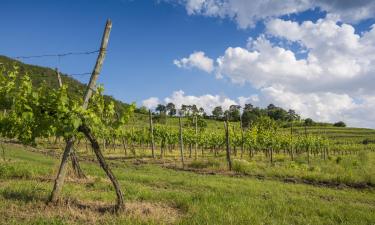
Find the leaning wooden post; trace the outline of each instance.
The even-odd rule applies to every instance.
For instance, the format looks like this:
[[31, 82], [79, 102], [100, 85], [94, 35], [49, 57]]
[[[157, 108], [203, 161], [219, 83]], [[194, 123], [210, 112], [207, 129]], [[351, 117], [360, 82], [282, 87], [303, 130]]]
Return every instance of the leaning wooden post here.
[[151, 143], [152, 153], [152, 157], [155, 158], [155, 148], [154, 135], [153, 124], [152, 117], [152, 113], [150, 109], [149, 112], [149, 123], [150, 129]]
[[184, 164], [184, 159], [183, 144], [183, 133], [182, 129], [181, 114], [179, 117], [179, 136], [180, 152], [182, 165], [183, 169], [185, 165]]
[[[105, 56], [109, 38], [110, 31], [112, 26], [112, 23], [109, 19], [106, 24], [105, 30], [102, 39], [100, 51], [97, 59], [96, 64], [91, 76], [89, 83], [87, 87], [85, 97], [84, 95], [83, 109], [86, 109], [88, 106], [89, 100], [91, 97], [94, 89], [96, 85], [96, 82], [100, 73]], [[65, 177], [68, 158], [73, 148], [75, 137], [73, 136], [68, 139], [68, 140], [64, 151], [59, 169], [50, 198], [50, 201], [55, 202], [57, 201], [61, 192]]]
[[79, 129], [90, 141], [92, 145], [93, 150], [98, 160], [100, 165], [114, 186], [117, 198], [116, 211], [121, 210], [124, 208], [124, 204], [123, 193], [122, 193], [120, 185], [113, 173], [105, 161], [104, 157], [100, 149], [100, 146], [97, 140], [92, 133], [89, 127], [88, 127], [84, 124], [82, 124], [79, 128]]
[[224, 122], [225, 131], [226, 143], [226, 156], [229, 170], [231, 171], [232, 169], [232, 165], [230, 152], [230, 148], [229, 131], [229, 127], [228, 116]]
[[[70, 156], [72, 163], [73, 171], [74, 171], [76, 176], [81, 179], [82, 178], [86, 178], [86, 177], [83, 171], [80, 166], [80, 164], [78, 160], [78, 158], [76, 154], [76, 150], [73, 148], [71, 151]], [[61, 88], [63, 84], [62, 85], [62, 81], [58, 68], [56, 68], [56, 73], [59, 86], [59, 88]]]

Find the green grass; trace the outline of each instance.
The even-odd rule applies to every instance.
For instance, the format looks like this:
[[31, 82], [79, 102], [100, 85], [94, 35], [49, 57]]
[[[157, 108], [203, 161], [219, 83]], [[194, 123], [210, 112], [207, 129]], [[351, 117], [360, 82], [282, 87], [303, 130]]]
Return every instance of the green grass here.
[[293, 179], [297, 182], [309, 182], [317, 184], [338, 185], [345, 185], [357, 187], [369, 185], [375, 188], [375, 153], [363, 151], [356, 155], [331, 156], [326, 160], [321, 159], [318, 157], [314, 158], [309, 165], [303, 157], [296, 158], [294, 162], [282, 155], [278, 155], [272, 165], [268, 162], [260, 159], [251, 161], [236, 159], [233, 161], [235, 171], [241, 174], [246, 174], [271, 178]]
[[[138, 203], [147, 203], [155, 205], [161, 205], [174, 210], [177, 219], [169, 222], [177, 224], [357, 224], [374, 224], [375, 218], [375, 189], [358, 190], [349, 188], [339, 189], [328, 188], [299, 184], [292, 184], [269, 180], [259, 180], [245, 177], [241, 178], [218, 175], [200, 175], [189, 172], [176, 171], [146, 164], [137, 165], [127, 162], [115, 161], [112, 167], [121, 184], [128, 205]], [[94, 210], [80, 209], [70, 206], [54, 206], [48, 207], [44, 205], [52, 186], [52, 180], [39, 178], [44, 177], [51, 177], [51, 173], [57, 169], [58, 160], [41, 154], [30, 152], [18, 147], [7, 146], [7, 162], [0, 162], [3, 167], [15, 167], [14, 171], [32, 171], [29, 176], [12, 176], [12, 172], [8, 172], [6, 176], [0, 175], [0, 223], [7, 224], [62, 224], [87, 223], [110, 224], [149, 224], [168, 223], [168, 220], [122, 215], [117, 216], [109, 213], [100, 213]], [[88, 182], [79, 182], [69, 179], [63, 190], [64, 199], [80, 200], [87, 204], [92, 202], [109, 203], [114, 202], [115, 198], [112, 188], [101, 169], [94, 163], [82, 163], [83, 170], [90, 176]], [[171, 213], [167, 213], [166, 217], [172, 217]], [[25, 172], [14, 172], [16, 174]]]

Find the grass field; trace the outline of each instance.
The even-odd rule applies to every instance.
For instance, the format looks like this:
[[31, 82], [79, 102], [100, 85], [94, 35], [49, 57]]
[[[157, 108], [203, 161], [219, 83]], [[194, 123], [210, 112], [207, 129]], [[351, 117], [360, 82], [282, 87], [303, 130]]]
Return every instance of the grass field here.
[[205, 175], [164, 168], [159, 165], [139, 163], [139, 160], [110, 160], [110, 164], [119, 180], [125, 194], [127, 210], [119, 215], [115, 215], [104, 209], [114, 202], [115, 198], [111, 185], [97, 164], [88, 160], [82, 163], [82, 167], [89, 178], [85, 180], [77, 180], [70, 172], [68, 181], [63, 190], [63, 199], [60, 204], [47, 206], [45, 203], [51, 190], [54, 176], [58, 166], [58, 158], [36, 152], [31, 152], [29, 148], [16, 145], [6, 145], [6, 161], [0, 161], [0, 224], [77, 224], [81, 223], [100, 224], [357, 224], [375, 224], [375, 190], [371, 188], [360, 189], [350, 188], [333, 188], [301, 184], [288, 183], [270, 179], [263, 180], [250, 177], [234, 177], [226, 175]]

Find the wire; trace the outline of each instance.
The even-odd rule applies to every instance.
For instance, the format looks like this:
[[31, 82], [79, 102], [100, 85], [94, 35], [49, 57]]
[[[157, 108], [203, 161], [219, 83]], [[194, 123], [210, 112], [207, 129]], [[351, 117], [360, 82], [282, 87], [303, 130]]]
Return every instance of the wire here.
[[88, 55], [96, 53], [97, 53], [101, 50], [95, 50], [95, 51], [77, 52], [72, 52], [56, 54], [46, 54], [42, 55], [24, 56], [19, 56], [13, 57], [16, 59], [25, 59], [34, 58], [51, 57], [62, 57], [74, 55]]
[[88, 72], [87, 73], [83, 73], [73, 74], [69, 74], [67, 75], [74, 76], [84, 76], [93, 74], [89, 72]]
[[[13, 58], [18, 59], [26, 59], [35, 58], [52, 57], [57, 57], [58, 61], [58, 64], [60, 64], [60, 61], [62, 57], [64, 57], [74, 55], [88, 55], [98, 53], [101, 51], [103, 51], [103, 49], [99, 49], [99, 50], [92, 51], [78, 52], [71, 52], [56, 54], [46, 54], [42, 55], [24, 56], [17, 56]], [[89, 72], [87, 72], [85, 73], [67, 74], [69, 76], [83, 76], [90, 75], [93, 73]], [[35, 76], [44, 77], [48, 77], [51, 75], [37, 75]], [[66, 74], [61, 74], [64, 75]], [[1, 62], [0, 64], [2, 64]]]

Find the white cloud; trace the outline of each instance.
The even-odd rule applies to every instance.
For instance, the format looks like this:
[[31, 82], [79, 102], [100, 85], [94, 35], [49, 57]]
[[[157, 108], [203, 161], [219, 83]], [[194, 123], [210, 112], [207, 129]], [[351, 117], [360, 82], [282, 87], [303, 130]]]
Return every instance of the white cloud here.
[[199, 96], [190, 95], [186, 95], [184, 91], [180, 90], [179, 91], [175, 91], [168, 97], [164, 98], [163, 102], [159, 101], [159, 99], [155, 97], [152, 97], [143, 101], [143, 105], [147, 107], [151, 104], [153, 109], [157, 104], [161, 103], [162, 104], [166, 104], [171, 102], [175, 104], [177, 108], [181, 108], [181, 104], [190, 105], [196, 105], [199, 109], [200, 107], [204, 108], [206, 113], [210, 115], [213, 109], [217, 106], [222, 106], [223, 110], [227, 110], [232, 105], [240, 105], [243, 107], [245, 104], [250, 103], [255, 104], [259, 102], [259, 98], [257, 95], [253, 95], [246, 97], [241, 96], [236, 100], [229, 98], [225, 96], [217, 95], [213, 95], [207, 94]]
[[206, 113], [210, 114], [215, 107], [218, 106], [222, 106], [224, 110], [229, 109], [230, 105], [235, 105], [238, 103], [237, 102], [227, 97], [218, 95], [212, 95], [208, 94], [199, 96], [187, 95], [185, 95], [184, 91], [180, 90], [179, 91], [175, 91], [171, 96], [164, 99], [164, 102], [167, 103], [171, 102], [175, 104], [177, 108], [181, 108], [182, 103], [183, 104], [188, 105], [193, 105], [193, 104], [197, 105], [198, 108], [202, 107], [205, 109]]
[[375, 9], [375, 1], [371, 0], [284, 0], [280, 1], [270, 0], [179, 0], [185, 7], [189, 15], [195, 14], [213, 17], [234, 19], [240, 28], [245, 28], [254, 26], [257, 21], [305, 11], [309, 9], [320, 8], [321, 10], [329, 13], [338, 15], [342, 21], [350, 22], [354, 22], [373, 17]]
[[330, 121], [332, 122], [346, 119], [345, 115], [347, 111], [351, 110], [356, 106], [353, 99], [349, 95], [345, 94], [338, 94], [329, 92], [307, 93], [296, 93], [290, 92], [286, 90], [281, 87], [269, 87], [261, 90], [262, 93], [266, 101], [273, 102], [274, 104], [293, 109], [300, 113], [306, 117], [317, 119], [317, 118], [321, 121]]
[[214, 69], [213, 60], [205, 56], [205, 53], [201, 51], [197, 52], [195, 52], [191, 54], [190, 55], [188, 58], [183, 58], [179, 60], [174, 60], [174, 62], [173, 62], [177, 67], [182, 68], [197, 68], [204, 71], [208, 73], [211, 73], [213, 70]]
[[[338, 120], [346, 120], [350, 125], [370, 127], [375, 127], [375, 123], [368, 122], [375, 109], [375, 104], [369, 101], [375, 99], [375, 90], [372, 86], [375, 82], [375, 24], [370, 30], [359, 35], [355, 31], [354, 27], [348, 24], [337, 22], [337, 17], [329, 16], [316, 22], [307, 21], [300, 23], [278, 19], [269, 20], [266, 24], [266, 34], [261, 35], [255, 40], [250, 39], [247, 48], [239, 47], [229, 47], [222, 56], [217, 58], [214, 70], [221, 77], [226, 77], [234, 83], [242, 84], [247, 83], [259, 90], [259, 96], [260, 102], [274, 103], [285, 108], [292, 108], [306, 117], [310, 117], [317, 120], [334, 122]], [[283, 45], [269, 42], [271, 37], [290, 43], [297, 43], [301, 49], [291, 48], [289, 44]], [[300, 51], [305, 52], [303, 57], [297, 55]], [[244, 103], [247, 99], [240, 99]]]
[[246, 105], [244, 104], [252, 103], [250, 104], [255, 104], [259, 103], [260, 100], [258, 95], [256, 94], [254, 94], [248, 97], [246, 97], [242, 96], [238, 97], [238, 104], [243, 107]]
[[159, 104], [160, 104], [160, 102], [159, 98], [155, 97], [151, 97], [147, 99], [142, 101], [142, 105], [149, 109], [153, 109], [154, 108]]

